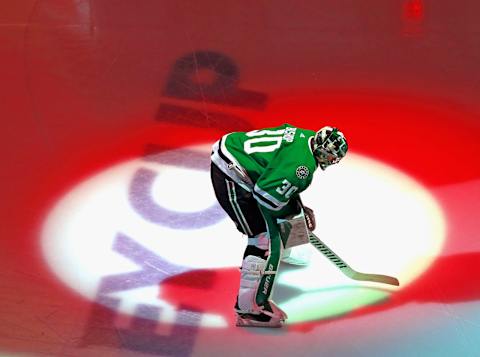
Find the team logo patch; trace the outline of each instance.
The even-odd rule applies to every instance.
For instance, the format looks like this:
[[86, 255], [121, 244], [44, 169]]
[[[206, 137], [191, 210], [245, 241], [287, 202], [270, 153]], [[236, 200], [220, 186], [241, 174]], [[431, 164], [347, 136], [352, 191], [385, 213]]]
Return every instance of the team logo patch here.
[[305, 166], [299, 166], [296, 170], [296, 176], [300, 179], [306, 179], [308, 177], [309, 173], [309, 169]]

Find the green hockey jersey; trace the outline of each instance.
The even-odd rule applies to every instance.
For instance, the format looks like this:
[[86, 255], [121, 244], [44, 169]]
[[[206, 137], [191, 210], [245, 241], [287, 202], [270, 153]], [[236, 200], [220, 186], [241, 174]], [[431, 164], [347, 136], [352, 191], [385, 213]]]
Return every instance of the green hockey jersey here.
[[240, 184], [245, 184], [245, 180], [239, 179], [238, 175], [232, 175], [230, 171], [233, 165], [246, 173], [251, 181], [248, 188], [260, 204], [271, 210], [277, 211], [282, 209], [288, 203], [291, 198], [296, 196], [310, 185], [317, 164], [312, 152], [311, 145], [315, 132], [310, 130], [302, 129], [289, 124], [284, 124], [280, 126], [247, 132], [235, 132], [225, 135], [214, 147], [214, 153], [211, 160], [225, 172]]

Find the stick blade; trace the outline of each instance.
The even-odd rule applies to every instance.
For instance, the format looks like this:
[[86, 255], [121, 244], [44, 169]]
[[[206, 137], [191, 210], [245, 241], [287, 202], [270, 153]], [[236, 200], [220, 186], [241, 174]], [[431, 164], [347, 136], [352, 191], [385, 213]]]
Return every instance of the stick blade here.
[[342, 271], [345, 275], [354, 280], [374, 282], [391, 285], [398, 286], [400, 285], [398, 278], [380, 274], [372, 274], [362, 273], [357, 271], [353, 269], [342, 259], [337, 255], [323, 242], [312, 232], [310, 232], [309, 239], [310, 243], [320, 252], [326, 257]]
[[399, 280], [397, 278], [390, 276], [378, 274], [370, 274], [357, 272], [353, 272], [353, 274], [349, 274], [349, 277], [355, 280], [362, 281], [367, 281], [374, 282], [391, 285], [396, 286], [400, 286]]

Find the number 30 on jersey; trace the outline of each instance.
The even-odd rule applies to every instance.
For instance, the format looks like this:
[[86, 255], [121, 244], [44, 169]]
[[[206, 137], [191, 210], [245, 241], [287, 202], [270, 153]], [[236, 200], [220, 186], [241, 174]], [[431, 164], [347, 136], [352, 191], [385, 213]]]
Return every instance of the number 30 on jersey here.
[[246, 136], [251, 138], [244, 142], [244, 151], [248, 154], [256, 153], [261, 152], [272, 152], [280, 148], [283, 136], [285, 129], [279, 130], [254, 130], [247, 133], [246, 132]]
[[284, 179], [281, 186], [277, 187], [276, 192], [288, 199], [298, 190], [298, 187], [293, 185], [286, 179]]

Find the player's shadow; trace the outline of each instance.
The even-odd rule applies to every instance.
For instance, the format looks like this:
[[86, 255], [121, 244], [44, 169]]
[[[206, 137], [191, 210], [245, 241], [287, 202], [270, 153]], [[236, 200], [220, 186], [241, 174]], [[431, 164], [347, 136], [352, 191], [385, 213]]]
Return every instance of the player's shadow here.
[[[392, 293], [389, 298], [376, 304], [367, 306], [344, 315], [312, 322], [311, 324], [325, 323], [333, 319], [352, 318], [362, 315], [383, 311], [413, 302], [420, 303], [453, 303], [473, 301], [480, 299], [480, 252], [474, 252], [441, 257], [437, 258], [423, 274], [404, 288]], [[225, 269], [208, 269], [196, 270], [177, 275], [167, 280], [162, 283], [161, 294], [163, 298], [176, 305], [180, 304], [196, 310], [209, 311], [226, 316], [228, 321], [233, 323], [233, 306], [239, 282], [239, 272], [237, 268], [227, 268]], [[279, 286], [279, 297], [283, 300], [298, 297], [302, 291], [284, 286]], [[295, 268], [283, 266], [282, 270]], [[380, 284], [378, 289], [382, 288]]]
[[[327, 323], [333, 320], [353, 318], [369, 314], [396, 308], [405, 304], [413, 303], [433, 303], [448, 304], [475, 301], [480, 299], [480, 252], [465, 253], [438, 257], [425, 272], [408, 285], [394, 292], [385, 300], [366, 306], [343, 315], [337, 316], [300, 325], [298, 330], [308, 332], [311, 327], [320, 323]], [[379, 284], [378, 289], [383, 289]]]

